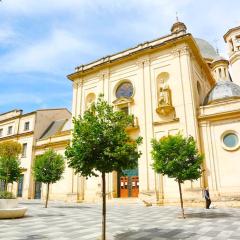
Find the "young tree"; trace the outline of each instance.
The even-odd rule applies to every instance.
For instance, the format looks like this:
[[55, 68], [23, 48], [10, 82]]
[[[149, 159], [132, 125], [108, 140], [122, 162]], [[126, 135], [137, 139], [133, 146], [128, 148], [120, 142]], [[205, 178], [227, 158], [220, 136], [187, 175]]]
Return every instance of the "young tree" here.
[[65, 164], [64, 159], [62, 155], [56, 153], [53, 149], [49, 149], [43, 154], [36, 157], [33, 167], [33, 174], [36, 181], [41, 182], [47, 184], [47, 191], [46, 196], [45, 207], [46, 209], [48, 205], [49, 193], [49, 187], [51, 183], [54, 183], [60, 180], [64, 171], [65, 167]]
[[203, 156], [199, 154], [196, 145], [195, 140], [191, 137], [184, 137], [180, 134], [175, 135], [170, 135], [166, 137], [162, 137], [160, 140], [152, 139], [152, 156], [154, 161], [153, 166], [154, 170], [158, 173], [160, 173], [176, 180], [178, 182], [182, 213], [183, 218], [185, 218], [184, 213], [182, 193], [181, 185], [184, 181], [189, 180], [196, 180], [200, 177], [202, 172], [201, 165], [203, 160]]
[[21, 173], [20, 162], [18, 158], [18, 157], [21, 152], [21, 144], [14, 141], [5, 141], [7, 142], [0, 143], [0, 180], [2, 180], [4, 184], [4, 190], [7, 191], [7, 187], [9, 183], [11, 183], [16, 182], [19, 178]]
[[106, 200], [105, 175], [114, 171], [122, 172], [125, 169], [132, 169], [137, 167], [137, 163], [140, 153], [137, 148], [141, 141], [140, 137], [135, 140], [131, 139], [125, 130], [133, 122], [133, 116], [129, 116], [121, 111], [114, 111], [113, 107], [106, 102], [102, 95], [98, 98], [97, 103], [93, 103], [89, 110], [85, 111], [84, 116], [73, 120], [74, 124], [73, 138], [72, 143], [66, 150], [65, 154], [69, 160], [68, 161], [69, 167], [75, 168], [75, 173], [79, 173], [83, 176], [87, 177], [94, 176], [98, 176], [101, 172], [102, 184], [102, 195], [103, 199], [102, 206], [102, 240], [106, 240]]

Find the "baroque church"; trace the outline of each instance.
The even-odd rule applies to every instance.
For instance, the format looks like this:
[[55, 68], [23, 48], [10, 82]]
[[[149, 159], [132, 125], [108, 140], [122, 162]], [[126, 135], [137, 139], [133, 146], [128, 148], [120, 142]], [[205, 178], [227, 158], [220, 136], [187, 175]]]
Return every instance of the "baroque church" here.
[[[108, 199], [137, 197], [142, 200], [153, 203], [167, 203], [179, 201], [178, 186], [174, 180], [160, 174], [156, 174], [152, 169], [151, 142], [153, 138], [159, 139], [164, 136], [180, 132], [186, 136], [193, 136], [197, 143], [199, 151], [204, 154], [203, 177], [197, 181], [186, 181], [183, 185], [183, 194], [185, 201], [200, 201], [202, 197], [202, 189], [207, 186], [214, 200], [228, 201], [240, 199], [240, 57], [240, 26], [228, 30], [223, 38], [228, 49], [229, 60], [221, 57], [211, 44], [202, 39], [196, 38], [187, 32], [187, 28], [184, 23], [177, 21], [171, 28], [171, 32], [167, 35], [157, 39], [143, 43], [115, 54], [107, 56], [90, 63], [76, 67], [74, 72], [68, 75], [68, 79], [72, 81], [73, 85], [72, 118], [83, 114], [90, 104], [95, 101], [98, 95], [103, 93], [105, 99], [117, 109], [123, 110], [128, 114], [134, 114], [134, 123], [126, 129], [132, 138], [143, 136], [143, 142], [139, 149], [142, 153], [138, 163], [138, 168], [131, 170], [126, 170], [124, 176], [114, 172], [106, 176]], [[54, 200], [79, 201], [98, 201], [101, 197], [101, 179], [96, 177], [86, 179], [79, 175], [75, 175], [72, 169], [66, 168], [63, 179], [50, 187], [50, 199]], [[34, 156], [41, 154], [49, 147], [53, 148], [58, 152], [64, 154], [64, 150], [71, 138], [71, 117], [52, 121], [41, 137], [37, 139], [34, 149]], [[35, 198], [44, 197], [45, 186], [38, 187], [32, 178], [22, 191], [27, 191], [26, 198]], [[17, 183], [13, 188], [18, 190]]]

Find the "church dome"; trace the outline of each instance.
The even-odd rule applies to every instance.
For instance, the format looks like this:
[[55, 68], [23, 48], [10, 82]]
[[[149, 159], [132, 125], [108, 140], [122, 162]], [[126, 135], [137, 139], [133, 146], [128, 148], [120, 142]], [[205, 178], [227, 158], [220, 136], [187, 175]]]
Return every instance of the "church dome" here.
[[207, 105], [212, 103], [213, 102], [223, 101], [229, 99], [239, 98], [240, 100], [240, 86], [230, 81], [223, 80], [219, 80], [214, 87], [213, 87], [205, 98], [204, 100], [204, 104], [202, 105]]
[[203, 57], [205, 58], [214, 60], [215, 59], [219, 59], [220, 56], [219, 55], [215, 49], [210, 43], [203, 39], [197, 38], [195, 38], [195, 40], [198, 46]]

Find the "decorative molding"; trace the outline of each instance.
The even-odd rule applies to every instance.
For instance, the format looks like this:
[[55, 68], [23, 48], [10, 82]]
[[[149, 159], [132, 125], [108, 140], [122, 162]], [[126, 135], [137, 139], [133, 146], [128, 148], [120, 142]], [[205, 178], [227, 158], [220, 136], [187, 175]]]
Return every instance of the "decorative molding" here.
[[78, 84], [75, 80], [73, 83], [72, 81], [72, 85], [74, 89], [77, 89], [78, 88]]
[[175, 57], [177, 57], [185, 55], [189, 55], [191, 54], [190, 52], [190, 48], [187, 46], [183, 46], [185, 47], [177, 48], [173, 49], [171, 52], [171, 54]]
[[172, 56], [175, 57], [175, 58], [180, 56], [180, 49], [175, 49], [171, 51]]
[[134, 103], [134, 99], [132, 98], [128, 98], [123, 97], [119, 98], [113, 101], [113, 104], [116, 106], [125, 105], [126, 104], [130, 104]]
[[187, 46], [186, 46], [180, 49], [180, 56], [186, 55], [190, 55], [190, 48]]
[[83, 86], [83, 79], [81, 78], [79, 79], [78, 79], [74, 81], [73, 80], [72, 86], [73, 84], [73, 88], [77, 89], [79, 87]]
[[66, 147], [68, 144], [69, 146], [70, 140], [61, 140], [63, 141], [51, 142], [38, 146], [35, 146], [34, 148], [35, 150], [44, 149], [52, 147]]
[[21, 133], [8, 136], [7, 136], [0, 138], [0, 142], [3, 141], [12, 140], [13, 139], [17, 139], [17, 140], [21, 137], [29, 136], [33, 135], [34, 132], [32, 131], [29, 132]]
[[164, 121], [154, 122], [153, 123], [154, 126], [163, 125], [171, 123], [179, 122], [179, 118], [175, 118], [173, 119]]
[[160, 115], [166, 116], [173, 112], [175, 112], [175, 108], [173, 106], [169, 105], [164, 105], [166, 106], [161, 105], [161, 106], [159, 105], [156, 110], [156, 112]]
[[144, 66], [150, 66], [151, 64], [151, 59], [149, 58], [147, 59], [145, 59], [143, 60]]
[[143, 68], [143, 63], [145, 62], [141, 60], [137, 60], [139, 61], [135, 61], [137, 62], [135, 63], [138, 68]]

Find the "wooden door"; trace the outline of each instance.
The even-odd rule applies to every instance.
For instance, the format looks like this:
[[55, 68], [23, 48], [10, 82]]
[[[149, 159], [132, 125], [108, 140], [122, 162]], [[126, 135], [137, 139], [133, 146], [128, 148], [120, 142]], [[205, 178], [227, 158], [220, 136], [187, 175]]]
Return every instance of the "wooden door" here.
[[139, 180], [138, 176], [132, 176], [131, 179], [131, 197], [138, 197], [139, 191]]
[[128, 181], [128, 177], [127, 177], [124, 176], [120, 177], [120, 197], [123, 198], [127, 198], [129, 196]]

